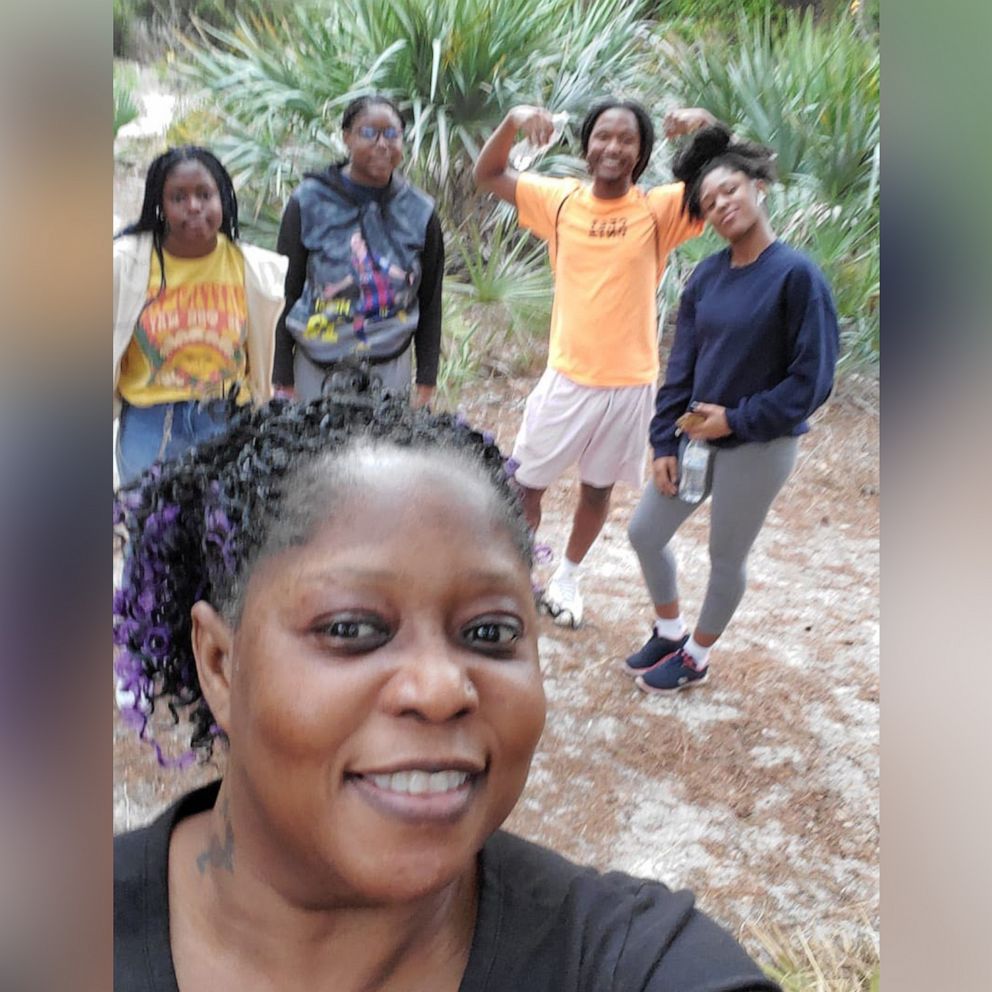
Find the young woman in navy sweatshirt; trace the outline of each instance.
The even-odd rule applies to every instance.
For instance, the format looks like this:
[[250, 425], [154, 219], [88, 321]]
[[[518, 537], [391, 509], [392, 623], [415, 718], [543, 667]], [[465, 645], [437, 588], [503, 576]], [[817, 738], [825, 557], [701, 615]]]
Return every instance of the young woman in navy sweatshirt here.
[[[708, 677], [708, 653], [731, 619], [745, 591], [747, 556], [774, 499], [794, 467], [799, 437], [808, 430], [808, 418], [831, 393], [838, 347], [838, 327], [830, 290], [821, 271], [808, 257], [777, 240], [763, 205], [767, 183], [775, 179], [771, 149], [733, 139], [725, 125], [715, 124], [700, 130], [676, 157], [672, 172], [685, 183], [685, 205], [692, 216], [704, 218], [729, 245], [697, 265], [684, 290], [665, 381], [658, 393], [649, 435], [654, 457], [653, 474], [633, 517], [628, 531], [655, 606], [656, 619], [648, 642], [625, 663], [645, 692], [673, 693], [702, 682]], [[711, 447], [706, 493], [711, 497], [710, 574], [704, 601], [691, 637], [683, 623], [678, 596], [675, 562], [669, 543], [678, 528], [700, 504], [678, 499], [679, 452], [689, 440], [702, 440]], [[688, 411], [697, 414], [679, 437], [676, 421]]]

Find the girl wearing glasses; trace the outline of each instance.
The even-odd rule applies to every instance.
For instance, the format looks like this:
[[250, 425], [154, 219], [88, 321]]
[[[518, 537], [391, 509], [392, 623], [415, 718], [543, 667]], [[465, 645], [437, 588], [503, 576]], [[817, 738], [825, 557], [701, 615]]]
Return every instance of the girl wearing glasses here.
[[353, 100], [343, 112], [342, 130], [349, 157], [319, 173], [308, 173], [286, 205], [276, 248], [289, 259], [285, 286], [286, 306], [277, 328], [273, 381], [276, 394], [305, 401], [319, 396], [332, 373], [357, 364], [368, 365], [387, 393], [409, 396], [414, 355], [416, 360], [415, 407], [429, 403], [434, 391], [440, 354], [441, 298], [444, 258], [442, 231], [433, 200], [396, 171], [402, 159], [403, 122], [397, 107], [386, 97], [374, 95]]

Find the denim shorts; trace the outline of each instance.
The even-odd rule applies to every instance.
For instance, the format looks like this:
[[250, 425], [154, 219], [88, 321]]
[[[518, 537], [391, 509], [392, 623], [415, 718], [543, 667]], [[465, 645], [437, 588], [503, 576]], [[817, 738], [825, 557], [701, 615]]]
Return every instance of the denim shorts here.
[[116, 456], [120, 485], [126, 485], [135, 480], [154, 463], [173, 460], [200, 442], [223, 432], [227, 429], [229, 405], [225, 401], [218, 400], [209, 402], [187, 401], [141, 407], [123, 401], [118, 428]]

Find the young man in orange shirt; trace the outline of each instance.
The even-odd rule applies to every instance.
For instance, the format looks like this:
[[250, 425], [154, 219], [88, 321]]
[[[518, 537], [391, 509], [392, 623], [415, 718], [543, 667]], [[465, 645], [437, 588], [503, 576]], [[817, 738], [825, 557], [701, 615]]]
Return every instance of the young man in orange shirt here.
[[[547, 242], [555, 281], [548, 366], [528, 400], [513, 455], [527, 519], [534, 532], [540, 524], [543, 492], [574, 463], [579, 466], [580, 494], [565, 555], [544, 593], [544, 605], [560, 625], [579, 627], [583, 614], [578, 568], [606, 521], [613, 485], [618, 481], [643, 486], [646, 445], [659, 370], [656, 295], [671, 249], [702, 232], [703, 225], [683, 210], [683, 184], [671, 183], [643, 191], [634, 184], [649, 163], [655, 132], [646, 110], [635, 101], [610, 99], [594, 105], [581, 125], [580, 138], [592, 183], [516, 172], [507, 161], [519, 131], [536, 147], [551, 140], [554, 125], [547, 109], [525, 105], [514, 107], [484, 145], [473, 172], [478, 186], [517, 206], [519, 223]], [[706, 109], [693, 108], [671, 111], [663, 120], [666, 138], [688, 133], [716, 120]]]

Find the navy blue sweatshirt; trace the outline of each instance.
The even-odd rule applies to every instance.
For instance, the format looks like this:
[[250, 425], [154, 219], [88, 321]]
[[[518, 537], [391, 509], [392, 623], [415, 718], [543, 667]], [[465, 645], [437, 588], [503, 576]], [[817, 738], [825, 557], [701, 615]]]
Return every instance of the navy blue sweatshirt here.
[[674, 422], [695, 401], [725, 406], [731, 435], [709, 442], [717, 447], [733, 447], [746, 442], [762, 442], [807, 432], [807, 418], [830, 396], [840, 340], [831, 292], [821, 271], [807, 256], [776, 240], [752, 264], [732, 269], [729, 247], [704, 259], [692, 273], [681, 298], [676, 330], [663, 385], [658, 392], [649, 437], [656, 458], [677, 453], [679, 445]]

